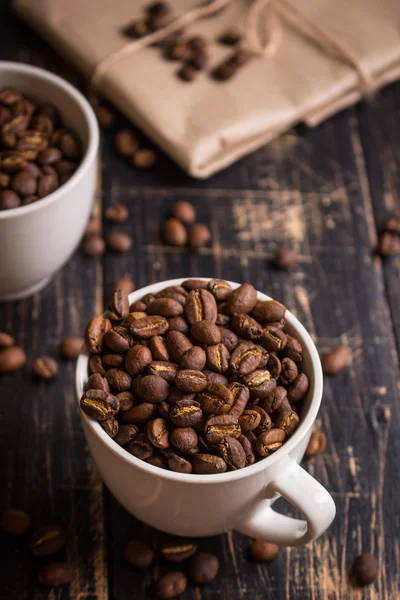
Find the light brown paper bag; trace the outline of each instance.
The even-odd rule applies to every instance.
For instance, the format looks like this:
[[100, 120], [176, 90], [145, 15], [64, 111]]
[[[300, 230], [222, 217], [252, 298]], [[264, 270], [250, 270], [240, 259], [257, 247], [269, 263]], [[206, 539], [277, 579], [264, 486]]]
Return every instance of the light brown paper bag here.
[[[333, 55], [298, 29], [296, 18], [281, 18], [282, 38], [276, 51], [271, 58], [255, 57], [229, 81], [217, 82], [203, 71], [193, 83], [182, 82], [176, 76], [177, 64], [162, 60], [159, 49], [149, 47], [120, 58], [106, 70], [100, 82], [99, 91], [109, 99], [190, 174], [195, 177], [206, 178], [251, 151], [256, 149], [297, 123], [303, 121], [312, 126], [361, 98], [362, 94], [359, 73], [349, 62]], [[126, 0], [15, 0], [16, 11], [90, 79], [97, 65], [126, 45], [127, 41], [121, 34], [121, 29], [134, 19], [141, 17], [147, 2]], [[297, 0], [295, 5], [298, 10], [351, 53], [362, 71], [372, 78], [376, 89], [400, 77], [400, 1], [393, 0]], [[211, 68], [219, 64], [232, 51], [216, 43], [216, 38], [230, 26], [244, 24], [251, 0], [231, 0], [227, 8], [216, 15], [193, 24], [187, 29], [190, 35], [203, 34], [210, 42]], [[177, 16], [198, 5], [198, 0], [175, 0], [171, 4]]]

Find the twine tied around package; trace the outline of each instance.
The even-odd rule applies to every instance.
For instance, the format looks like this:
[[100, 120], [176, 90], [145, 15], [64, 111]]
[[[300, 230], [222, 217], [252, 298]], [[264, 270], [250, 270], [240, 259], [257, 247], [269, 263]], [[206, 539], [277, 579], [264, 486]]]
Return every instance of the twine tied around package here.
[[[244, 40], [243, 47], [253, 55], [264, 58], [272, 58], [282, 43], [282, 20], [286, 21], [292, 27], [310, 40], [322, 50], [339, 60], [349, 65], [358, 73], [360, 91], [363, 97], [371, 97], [377, 89], [377, 85], [372, 75], [364, 67], [359, 59], [345, 44], [323, 29], [314, 21], [288, 0], [253, 0], [247, 12], [244, 28]], [[98, 89], [102, 79], [109, 68], [124, 57], [162, 41], [175, 32], [201, 19], [213, 16], [229, 5], [232, 0], [212, 0], [207, 3], [194, 8], [183, 14], [164, 27], [141, 38], [128, 43], [98, 63], [92, 76], [91, 83], [94, 89]]]

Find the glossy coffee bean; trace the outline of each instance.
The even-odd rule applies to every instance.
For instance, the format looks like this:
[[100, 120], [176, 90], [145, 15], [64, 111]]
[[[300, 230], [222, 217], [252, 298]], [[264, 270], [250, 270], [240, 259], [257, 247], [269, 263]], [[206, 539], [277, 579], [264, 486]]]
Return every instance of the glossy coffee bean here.
[[266, 323], [279, 321], [285, 317], [286, 310], [285, 306], [277, 301], [273, 300], [267, 300], [265, 301], [258, 301], [251, 312], [251, 316], [256, 319], [260, 323]]
[[192, 464], [193, 468], [193, 472], [197, 474], [215, 474], [224, 473], [227, 469], [227, 465], [225, 461], [220, 457], [213, 454], [196, 454], [193, 458]]
[[128, 562], [134, 567], [138, 569], [146, 569], [153, 563], [154, 559], [154, 552], [152, 548], [147, 544], [141, 541], [137, 540], [131, 540], [126, 543], [123, 553], [124, 559]]
[[196, 398], [200, 403], [201, 407], [204, 412], [220, 415], [227, 413], [233, 404], [234, 398], [229, 388], [224, 385], [217, 383], [207, 383], [207, 384], [202, 392], [197, 394]]
[[206, 351], [206, 363], [208, 368], [219, 373], [223, 373], [229, 370], [230, 353], [226, 347], [223, 343], [219, 343], [215, 345], [211, 345], [207, 346]]
[[138, 427], [135, 425], [121, 425], [114, 439], [120, 446], [126, 446], [132, 442], [136, 436], [138, 432]]
[[194, 207], [191, 203], [184, 201], [177, 201], [173, 206], [171, 211], [173, 216], [178, 219], [185, 224], [190, 224], [194, 222], [196, 218], [196, 212]]
[[0, 374], [9, 373], [15, 371], [24, 365], [26, 361], [26, 355], [23, 349], [17, 346], [11, 346], [0, 350]]
[[191, 349], [193, 345], [187, 336], [182, 333], [178, 331], [168, 331], [166, 338], [167, 346], [171, 356], [172, 360], [178, 363], [182, 360], [187, 351]]
[[238, 382], [232, 382], [228, 384], [228, 388], [231, 392], [233, 396], [233, 403], [228, 413], [232, 417], [238, 419], [241, 415], [245, 409], [250, 397], [250, 392], [248, 388], [244, 385]]
[[302, 353], [302, 347], [300, 342], [296, 339], [288, 334], [287, 335], [287, 342], [283, 352], [284, 356], [289, 358], [293, 360], [293, 361], [297, 363], [302, 362], [303, 358]]
[[331, 350], [324, 354], [321, 360], [323, 372], [327, 375], [336, 375], [349, 365], [351, 361], [351, 350], [346, 346], [340, 345], [331, 349]]
[[163, 337], [159, 336], [155, 336], [149, 339], [149, 348], [151, 352], [154, 361], [169, 361], [170, 357], [168, 347], [166, 342]]
[[189, 566], [189, 575], [191, 580], [197, 585], [204, 585], [212, 583], [218, 574], [219, 566], [218, 558], [214, 554], [203, 552], [198, 552], [191, 560]]
[[204, 367], [206, 363], [206, 353], [201, 346], [193, 346], [184, 354], [180, 362], [180, 368], [185, 369], [196, 370], [201, 371]]
[[227, 414], [210, 417], [206, 422], [204, 430], [206, 440], [211, 444], [217, 444], [227, 437], [231, 437], [238, 439], [241, 434], [241, 430], [237, 419]]
[[263, 398], [267, 396], [276, 386], [276, 380], [272, 378], [270, 372], [266, 369], [258, 369], [247, 375], [243, 376], [243, 381], [249, 390], [252, 398]]
[[32, 370], [35, 376], [42, 379], [48, 380], [53, 378], [57, 375], [58, 371], [58, 365], [56, 361], [51, 357], [44, 355], [35, 360], [32, 366]]
[[182, 391], [186, 393], [194, 393], [201, 392], [205, 388], [207, 384], [207, 380], [205, 375], [201, 371], [195, 370], [184, 369], [177, 372], [175, 380], [175, 385]]
[[130, 314], [126, 320], [126, 324], [131, 334], [138, 339], [147, 339], [157, 335], [162, 335], [168, 330], [168, 323], [164, 317], [156, 315], [138, 319], [130, 319]]
[[251, 442], [247, 436], [250, 434], [243, 435], [243, 434], [239, 436], [238, 440], [241, 444], [245, 453], [246, 459], [246, 461], [245, 466], [249, 466], [255, 463], [255, 455], [253, 449], [252, 443]]
[[279, 449], [282, 445], [285, 439], [286, 435], [285, 431], [281, 429], [274, 428], [264, 432], [257, 438], [256, 447], [257, 451], [260, 456], [265, 457]]
[[195, 430], [191, 427], [182, 427], [173, 429], [170, 436], [170, 441], [179, 451], [186, 452], [197, 446], [198, 440], [198, 436]]
[[261, 335], [257, 341], [262, 347], [271, 352], [279, 352], [284, 349], [287, 343], [287, 336], [280, 328], [272, 326], [266, 326], [263, 331]]
[[195, 554], [197, 550], [197, 544], [188, 540], [182, 540], [164, 544], [161, 548], [161, 556], [166, 560], [170, 562], [182, 562], [186, 560]]
[[111, 321], [105, 318], [101, 314], [92, 318], [89, 322], [86, 328], [84, 337], [86, 346], [91, 353], [98, 354], [102, 352], [103, 346], [103, 339], [105, 334], [112, 326]]
[[259, 562], [272, 560], [279, 552], [279, 546], [275, 544], [261, 540], [254, 540], [250, 545], [248, 549], [248, 553], [251, 559]]
[[169, 384], [163, 378], [156, 375], [146, 375], [140, 379], [139, 385], [138, 389], [140, 397], [149, 402], [157, 403], [166, 400], [168, 396], [169, 392]]
[[185, 590], [187, 586], [187, 580], [184, 574], [180, 572], [171, 572], [159, 579], [156, 585], [155, 592], [156, 597], [160, 600], [169, 600], [178, 596], [182, 594]]
[[203, 415], [201, 407], [198, 401], [187, 399], [177, 401], [170, 409], [169, 414], [171, 422], [178, 427], [190, 427], [196, 425], [201, 422]]
[[192, 471], [192, 466], [190, 462], [182, 457], [176, 454], [172, 454], [168, 459], [168, 465], [171, 470], [177, 472], [190, 474]]
[[300, 373], [296, 378], [291, 384], [288, 390], [288, 394], [287, 395], [288, 399], [291, 404], [295, 404], [299, 402], [304, 398], [307, 393], [309, 386], [309, 382], [308, 378], [304, 373]]
[[110, 392], [110, 387], [107, 378], [99, 373], [93, 373], [89, 378], [86, 385], [86, 390], [101, 390], [108, 393]]
[[56, 554], [66, 543], [66, 534], [63, 528], [58, 525], [49, 525], [36, 530], [35, 529], [30, 541], [30, 550], [33, 555], [38, 557], [42, 557]]
[[135, 425], [139, 426], [144, 425], [150, 420], [155, 417], [157, 410], [157, 406], [155, 403], [147, 402], [141, 402], [141, 403], [122, 413], [121, 414], [121, 422], [124, 424]]
[[60, 346], [60, 352], [63, 358], [67, 360], [76, 361], [81, 351], [84, 341], [81, 337], [72, 336], [64, 339]]
[[295, 380], [298, 375], [298, 368], [295, 362], [289, 358], [283, 358], [281, 365], [280, 381], [284, 386], [288, 386]]
[[165, 242], [170, 245], [175, 246], [184, 246], [187, 242], [187, 232], [185, 227], [182, 223], [178, 218], [169, 218], [164, 224], [163, 234]]
[[246, 314], [242, 313], [233, 313], [231, 321], [231, 326], [234, 332], [239, 336], [249, 340], [254, 340], [258, 338], [262, 335], [263, 331], [262, 326], [250, 316]]
[[83, 412], [92, 418], [98, 421], [103, 421], [115, 415], [119, 409], [119, 400], [114, 396], [104, 391], [95, 389], [93, 390], [87, 390], [82, 396], [80, 402], [80, 406]]
[[224, 459], [225, 463], [235, 470], [240, 469], [245, 467], [246, 461], [246, 455], [242, 445], [236, 438], [226, 437], [219, 443], [218, 447], [218, 451], [222, 458]]
[[248, 284], [243, 284], [231, 292], [226, 301], [226, 313], [232, 315], [235, 313], [248, 313], [252, 311], [256, 304], [257, 300], [257, 293], [255, 289], [252, 285]]
[[255, 430], [260, 424], [261, 419], [261, 415], [257, 411], [253, 409], [245, 409], [239, 418], [239, 423], [242, 433], [247, 433], [247, 432]]
[[314, 431], [311, 435], [309, 442], [307, 446], [305, 454], [308, 458], [319, 455], [325, 449], [327, 442], [324, 432]]
[[208, 291], [204, 289], [195, 289], [190, 292], [186, 300], [184, 310], [186, 318], [191, 325], [199, 321], [202, 321], [211, 323], [215, 323], [217, 316], [217, 305], [214, 296]]
[[221, 334], [220, 330], [216, 324], [205, 320], [201, 320], [196, 322], [191, 325], [190, 331], [193, 338], [199, 342], [206, 345], [215, 345], [221, 343]]
[[119, 425], [117, 420], [113, 417], [111, 417], [105, 421], [101, 421], [100, 424], [101, 426], [104, 430], [111, 438], [115, 438], [118, 433], [119, 429]]
[[130, 444], [128, 449], [131, 454], [137, 458], [141, 460], [145, 460], [152, 456], [154, 451], [154, 448], [150, 441], [145, 433], [138, 433], [134, 440]]
[[167, 423], [164, 418], [157, 418], [153, 420], [148, 422], [147, 425], [146, 430], [148, 438], [153, 445], [157, 448], [164, 449], [169, 447], [169, 431]]
[[224, 327], [220, 327], [221, 335], [221, 343], [223, 343], [230, 353], [232, 353], [234, 349], [238, 346], [239, 342], [238, 336], [232, 331], [231, 330]]
[[240, 343], [231, 354], [230, 366], [233, 371], [243, 376], [251, 373], [258, 368], [262, 358], [262, 353], [260, 349], [248, 343]]
[[357, 584], [362, 587], [370, 584], [374, 582], [378, 575], [378, 564], [375, 558], [372, 554], [367, 552], [360, 555], [355, 561], [352, 569], [352, 573], [354, 577]]

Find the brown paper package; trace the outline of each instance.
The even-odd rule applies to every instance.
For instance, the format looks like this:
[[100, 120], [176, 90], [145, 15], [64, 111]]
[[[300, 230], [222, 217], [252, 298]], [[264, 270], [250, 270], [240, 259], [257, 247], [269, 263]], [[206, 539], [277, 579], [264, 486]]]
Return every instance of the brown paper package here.
[[[177, 64], [164, 61], [156, 48], [146, 48], [119, 59], [105, 73], [98, 89], [193, 177], [206, 178], [269, 141], [299, 122], [314, 126], [336, 112], [358, 101], [362, 96], [358, 71], [343, 60], [336, 58], [287, 21], [282, 20], [282, 38], [277, 50], [271, 58], [255, 57], [228, 82], [216, 82], [209, 75], [209, 71], [201, 73], [194, 82], [186, 83], [176, 78]], [[120, 30], [135, 18], [140, 18], [147, 3], [139, 0], [15, 0], [14, 9], [32, 26], [90, 79], [96, 66], [127, 43]], [[364, 70], [373, 78], [376, 89], [400, 77], [400, 0], [297, 0], [296, 7], [352, 52]], [[230, 26], [242, 26], [251, 0], [232, 0], [227, 8], [218, 14], [192, 24], [187, 30], [190, 35], [204, 35], [210, 42], [211, 69], [233, 52], [215, 42], [220, 34]], [[192, 0], [175, 0], [170, 3], [177, 16], [199, 4]]]

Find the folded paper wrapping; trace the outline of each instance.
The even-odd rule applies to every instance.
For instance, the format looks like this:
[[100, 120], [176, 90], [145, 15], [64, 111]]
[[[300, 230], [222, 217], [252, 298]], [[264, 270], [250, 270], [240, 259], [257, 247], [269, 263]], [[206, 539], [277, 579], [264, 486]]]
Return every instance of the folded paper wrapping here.
[[[176, 77], [177, 64], [163, 60], [157, 48], [146, 48], [119, 59], [105, 73], [100, 82], [100, 91], [116, 105], [192, 176], [206, 178], [246, 154], [256, 149], [302, 120], [312, 126], [361, 98], [359, 75], [354, 68], [330, 54], [299, 31], [292, 20], [282, 19], [282, 40], [272, 58], [254, 58], [229, 81], [216, 83], [206, 72], [201, 72], [194, 82], [184, 83]], [[142, 16], [146, 1], [112, 0], [15, 0], [14, 5], [19, 14], [90, 78], [99, 63], [127, 43], [120, 30], [131, 21]], [[377, 89], [400, 77], [400, 0], [296, 0], [296, 7], [352, 52], [364, 69], [373, 76]], [[188, 30], [189, 35], [202, 34], [210, 41], [211, 67], [219, 63], [233, 51], [214, 42], [227, 27], [243, 24], [250, 0], [232, 0], [228, 7], [218, 14], [192, 24]], [[199, 4], [198, 0], [174, 0], [172, 4], [176, 16]]]

